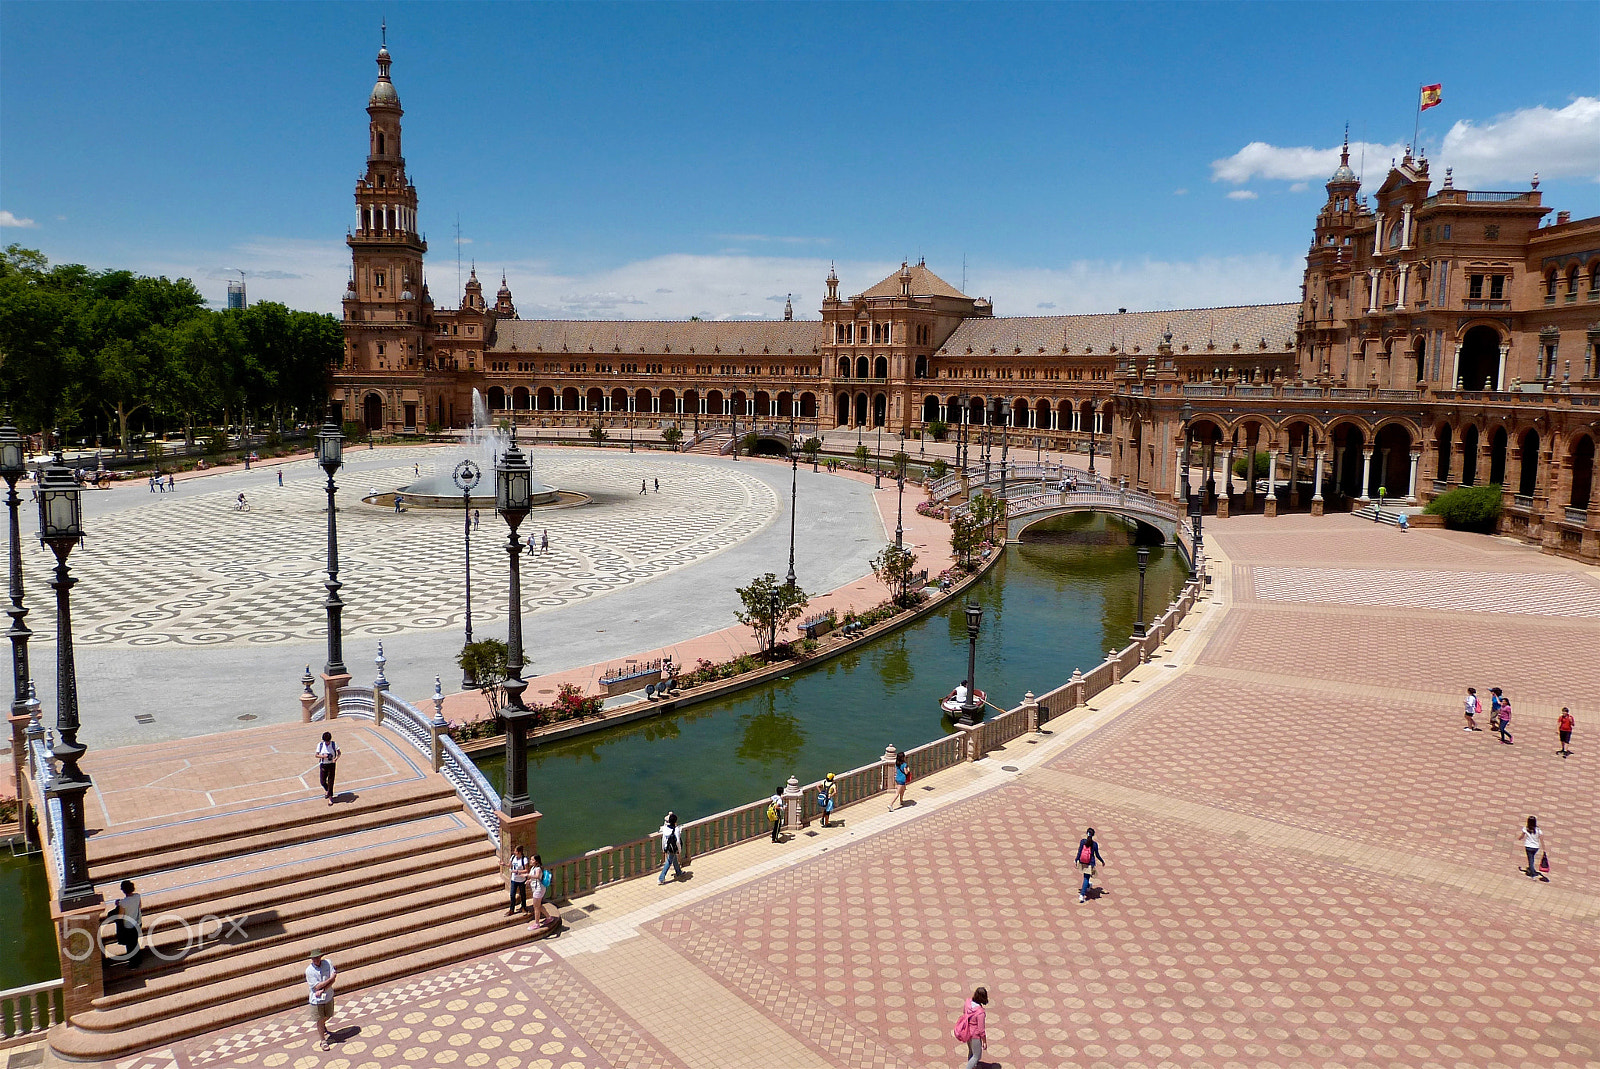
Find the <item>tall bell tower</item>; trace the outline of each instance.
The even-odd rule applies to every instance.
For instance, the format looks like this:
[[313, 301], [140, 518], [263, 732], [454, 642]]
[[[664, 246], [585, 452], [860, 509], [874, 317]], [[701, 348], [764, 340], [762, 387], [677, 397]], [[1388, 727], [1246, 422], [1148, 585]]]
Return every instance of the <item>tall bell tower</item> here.
[[344, 298], [347, 369], [355, 370], [416, 371], [425, 366], [427, 340], [424, 322], [423, 257], [428, 247], [418, 231], [416, 188], [407, 180], [401, 146], [402, 107], [390, 75], [392, 59], [386, 46], [386, 38], [377, 55], [378, 77], [368, 101], [369, 141], [365, 173], [355, 186], [356, 225], [346, 238], [352, 254], [351, 277]]

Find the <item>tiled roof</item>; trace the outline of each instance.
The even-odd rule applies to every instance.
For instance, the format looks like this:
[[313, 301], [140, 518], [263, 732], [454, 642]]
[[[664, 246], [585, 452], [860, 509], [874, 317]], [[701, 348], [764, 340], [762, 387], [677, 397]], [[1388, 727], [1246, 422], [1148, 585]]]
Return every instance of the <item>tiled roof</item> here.
[[1268, 353], [1293, 349], [1299, 304], [1291, 303], [1177, 310], [1032, 317], [965, 319], [939, 350], [941, 356], [985, 355], [1037, 355], [1086, 354], [1106, 354], [1114, 343], [1119, 351], [1155, 352], [1164, 332], [1171, 329], [1173, 351], [1181, 356], [1186, 344], [1190, 353], [1205, 352], [1208, 342], [1214, 341], [1218, 353], [1232, 353], [1235, 340], [1243, 353], [1260, 352], [1260, 340], [1265, 337]]
[[[966, 299], [966, 295], [933, 273], [923, 264], [910, 266], [911, 282], [910, 291], [912, 296], [940, 296]], [[867, 297], [892, 297], [901, 295], [900, 271], [896, 271], [860, 295]]]
[[817, 321], [654, 321], [537, 320], [502, 320], [497, 323], [489, 353], [607, 353], [615, 355], [691, 354], [698, 356], [813, 355], [823, 341], [823, 323]]

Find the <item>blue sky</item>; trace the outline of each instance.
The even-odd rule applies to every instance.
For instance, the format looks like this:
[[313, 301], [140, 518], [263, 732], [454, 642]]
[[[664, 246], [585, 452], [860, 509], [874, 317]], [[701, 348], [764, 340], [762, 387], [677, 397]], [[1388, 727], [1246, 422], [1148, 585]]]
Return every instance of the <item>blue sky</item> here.
[[0, 6], [0, 240], [40, 248], [52, 259], [188, 276], [219, 302], [228, 268], [246, 269], [251, 297], [334, 311], [349, 264], [343, 240], [363, 159], [379, 19], [387, 17], [396, 84], [406, 111], [404, 148], [431, 248], [427, 277], [441, 307], [457, 300], [453, 223], [460, 214], [464, 256], [495, 284], [504, 269], [524, 316], [775, 316], [791, 291], [799, 314], [814, 317], [828, 263], [836, 260], [846, 294], [864, 289], [907, 257], [925, 256], [933, 271], [995, 301], [1000, 315], [1293, 300], [1314, 214], [1346, 119], [1373, 180], [1411, 135], [1418, 84], [1443, 82], [1445, 104], [1423, 115], [1422, 137], [1439, 181], [1452, 163], [1460, 186], [1523, 189], [1536, 169], [1549, 206], [1600, 215], [1600, 4], [1257, 4], [337, 4], [280, 3], [11, 3]]

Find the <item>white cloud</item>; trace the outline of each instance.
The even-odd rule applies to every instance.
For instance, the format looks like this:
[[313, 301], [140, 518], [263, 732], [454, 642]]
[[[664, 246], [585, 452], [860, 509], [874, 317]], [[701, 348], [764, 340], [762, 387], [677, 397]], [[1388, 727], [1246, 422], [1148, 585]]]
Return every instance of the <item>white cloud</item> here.
[[37, 224], [32, 218], [20, 218], [8, 210], [0, 210], [0, 227], [25, 228], [36, 228]]
[[1173, 191], [1173, 195], [1180, 196], [1187, 195], [1189, 191], [1187, 188], [1179, 188]]
[[[1295, 182], [1316, 180], [1325, 181], [1339, 165], [1340, 145], [1325, 149], [1309, 147], [1280, 147], [1258, 141], [1250, 143], [1231, 156], [1212, 162], [1212, 180], [1241, 184], [1255, 177]], [[1352, 167], [1358, 167], [1364, 153], [1377, 168], [1389, 159], [1403, 155], [1406, 146], [1355, 142], [1350, 145]]]
[[1539, 106], [1512, 111], [1480, 126], [1467, 119], [1457, 121], [1445, 137], [1439, 153], [1440, 160], [1454, 168], [1458, 184], [1470, 185], [1475, 181], [1528, 181], [1536, 170], [1545, 178], [1580, 178], [1600, 181], [1600, 97], [1578, 97], [1560, 110]]
[[1309, 187], [1309, 182], [1295, 182], [1289, 187], [1289, 191], [1294, 193], [1305, 192]]
[[1244, 201], [1258, 199], [1258, 195], [1255, 191], [1246, 189], [1229, 191], [1226, 195], [1228, 199]]
[[225, 307], [226, 280], [238, 278], [238, 271], [244, 270], [249, 302], [274, 301], [299, 309], [338, 313], [349, 272], [349, 252], [343, 242], [321, 242], [286, 239], [258, 239], [228, 248], [194, 252], [172, 252], [162, 259], [113, 266], [129, 268], [143, 274], [190, 278], [213, 307]]

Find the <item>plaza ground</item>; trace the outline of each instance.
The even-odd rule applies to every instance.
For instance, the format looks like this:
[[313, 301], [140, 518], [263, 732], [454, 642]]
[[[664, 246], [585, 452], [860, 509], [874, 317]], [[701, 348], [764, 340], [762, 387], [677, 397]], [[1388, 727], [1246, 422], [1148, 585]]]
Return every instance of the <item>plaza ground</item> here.
[[[690, 882], [628, 881], [567, 904], [565, 934], [396, 984], [342, 996], [335, 1050], [319, 1052], [299, 1011], [120, 1062], [122, 1069], [245, 1065], [395, 1069], [401, 1066], [935, 1066], [960, 1064], [948, 1030], [973, 985], [991, 990], [988, 1063], [1003, 1066], [1580, 1066], [1600, 1060], [1600, 878], [1591, 709], [1580, 702], [1600, 685], [1600, 575], [1498, 539], [1438, 531], [1402, 532], [1344, 517], [1235, 518], [1210, 524], [1215, 591], [1149, 666], [1035, 737], [912, 786], [916, 806], [890, 813], [878, 799], [845, 810], [840, 828], [804, 830], [781, 847], [761, 840], [692, 861]], [[1500, 685], [1517, 700], [1514, 746], [1461, 728], [1460, 693]], [[1548, 885], [1522, 877], [1515, 832], [1532, 812], [1546, 829], [1553, 870]], [[1072, 849], [1086, 824], [1097, 827], [1107, 862], [1091, 901], [1079, 905]], [[1556, 757], [1555, 714], [1566, 703], [1579, 717], [1573, 757]]]

